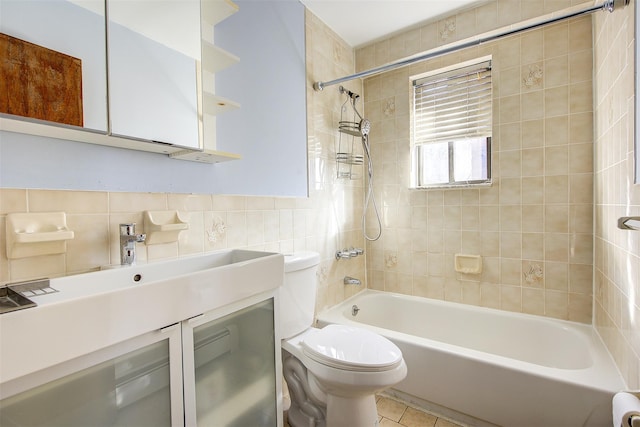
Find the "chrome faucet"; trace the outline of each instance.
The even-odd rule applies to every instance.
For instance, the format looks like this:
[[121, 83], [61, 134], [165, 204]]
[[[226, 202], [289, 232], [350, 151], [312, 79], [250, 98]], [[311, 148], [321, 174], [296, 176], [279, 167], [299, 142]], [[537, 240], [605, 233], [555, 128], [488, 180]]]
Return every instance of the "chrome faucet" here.
[[136, 234], [135, 229], [135, 223], [131, 223], [127, 224], [120, 224], [120, 245], [121, 265], [133, 265], [136, 261], [136, 243], [140, 242], [144, 242], [146, 238], [146, 234]]
[[345, 276], [343, 281], [344, 285], [361, 285], [361, 281], [360, 280], [349, 276]]

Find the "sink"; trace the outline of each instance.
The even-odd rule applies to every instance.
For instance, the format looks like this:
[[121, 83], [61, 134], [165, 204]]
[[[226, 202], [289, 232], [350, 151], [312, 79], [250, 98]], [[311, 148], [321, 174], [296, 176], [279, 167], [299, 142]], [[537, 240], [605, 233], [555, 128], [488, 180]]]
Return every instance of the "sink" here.
[[121, 289], [127, 289], [133, 286], [139, 286], [154, 282], [179, 279], [183, 276], [199, 272], [222, 267], [235, 265], [236, 268], [246, 264], [255, 264], [258, 259], [279, 254], [266, 252], [242, 250], [224, 250], [208, 254], [163, 261], [120, 266], [116, 268], [110, 267], [104, 270], [59, 278], [50, 279], [50, 287], [61, 292], [41, 296], [29, 297], [39, 305], [96, 295], [105, 292], [111, 292]]
[[282, 283], [284, 272], [284, 258], [282, 254], [243, 250], [225, 250], [197, 256], [131, 266], [51, 279], [49, 285], [58, 292], [28, 297], [38, 306], [0, 315], [0, 384], [134, 337], [159, 329], [253, 296], [275, 291]]

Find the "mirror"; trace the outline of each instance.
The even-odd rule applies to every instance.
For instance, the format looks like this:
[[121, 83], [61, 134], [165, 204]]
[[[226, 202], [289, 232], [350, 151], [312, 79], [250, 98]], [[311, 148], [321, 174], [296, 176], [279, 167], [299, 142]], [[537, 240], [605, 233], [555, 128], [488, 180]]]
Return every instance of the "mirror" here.
[[[78, 106], [78, 117], [71, 121], [58, 120], [54, 125], [77, 126], [103, 133], [107, 133], [107, 110], [105, 16], [104, 0], [30, 0], [0, 0], [0, 32], [7, 36], [3, 40], [11, 46], [11, 61], [3, 61], [3, 78], [10, 90], [15, 90], [23, 99], [20, 103], [25, 108], [6, 110], [20, 113], [16, 115], [3, 112], [2, 116], [18, 119], [30, 119], [22, 116], [36, 110], [45, 112], [37, 116], [42, 120], [49, 118], [54, 110], [61, 111], [69, 109], [69, 105]], [[72, 61], [77, 67], [73, 77], [68, 76], [65, 91], [55, 84], [66, 77], [63, 70], [68, 70]], [[22, 81], [28, 73], [38, 76], [38, 85], [27, 89]], [[3, 52], [8, 55], [8, 49]]]
[[200, 26], [200, 3], [196, 1], [162, 0], [107, 0], [108, 18], [109, 101], [110, 109], [111, 135], [130, 137], [197, 149], [201, 147], [198, 128], [198, 90], [197, 77], [201, 43]]

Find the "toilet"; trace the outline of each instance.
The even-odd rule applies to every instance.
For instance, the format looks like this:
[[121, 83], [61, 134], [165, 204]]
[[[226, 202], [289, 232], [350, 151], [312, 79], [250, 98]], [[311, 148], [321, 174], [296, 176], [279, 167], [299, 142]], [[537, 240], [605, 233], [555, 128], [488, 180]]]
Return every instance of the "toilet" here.
[[389, 340], [366, 329], [342, 325], [329, 325], [320, 329], [312, 327], [315, 307], [317, 284], [316, 274], [320, 258], [315, 252], [301, 252], [285, 256], [284, 281], [280, 291], [280, 322], [282, 337], [283, 374], [292, 400], [287, 414], [290, 427], [372, 427], [378, 425], [375, 394], [400, 382], [407, 375], [407, 368], [399, 348]]

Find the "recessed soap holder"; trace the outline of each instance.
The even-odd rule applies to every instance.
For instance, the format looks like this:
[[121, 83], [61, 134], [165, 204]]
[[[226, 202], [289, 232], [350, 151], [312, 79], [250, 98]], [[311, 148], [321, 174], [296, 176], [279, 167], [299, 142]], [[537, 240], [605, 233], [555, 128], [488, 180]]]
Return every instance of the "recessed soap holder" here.
[[459, 254], [455, 254], [455, 271], [460, 273], [467, 274], [480, 274], [482, 271], [482, 257], [479, 255]]
[[67, 228], [65, 212], [54, 212], [52, 213], [11, 213], [6, 216], [6, 249], [8, 259], [14, 259], [44, 255], [66, 253], [66, 241], [74, 238], [74, 232]]
[[176, 211], [144, 211], [144, 229], [147, 236], [145, 242], [147, 245], [167, 243], [177, 242], [181, 231], [189, 229], [189, 224], [180, 217], [180, 213]]

